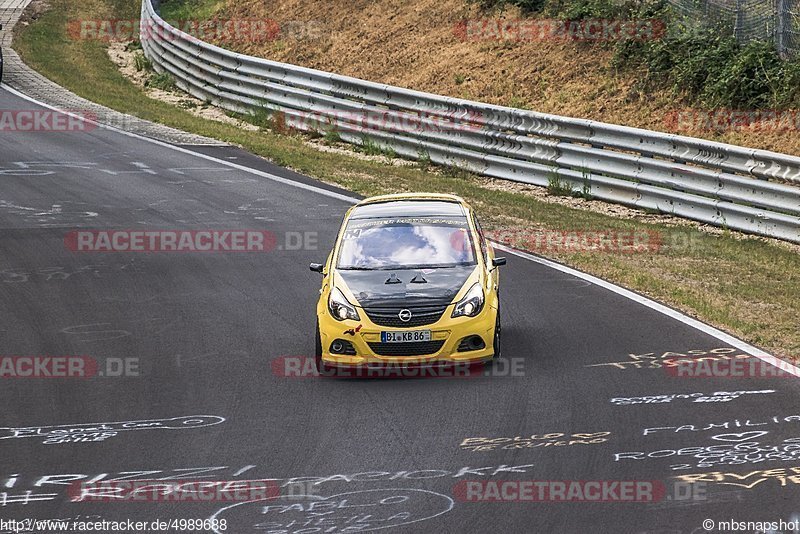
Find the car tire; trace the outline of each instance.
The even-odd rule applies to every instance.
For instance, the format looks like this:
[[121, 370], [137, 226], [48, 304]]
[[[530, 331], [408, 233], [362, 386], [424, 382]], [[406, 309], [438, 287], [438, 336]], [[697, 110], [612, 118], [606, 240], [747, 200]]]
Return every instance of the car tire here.
[[318, 373], [322, 375], [324, 371], [323, 367], [322, 356], [322, 351], [321, 338], [319, 330], [319, 326], [318, 321], [315, 325], [315, 366]]
[[502, 328], [501, 325], [500, 312], [498, 308], [496, 323], [494, 335], [493, 346], [494, 351], [493, 358], [493, 362], [499, 359], [501, 355], [501, 332]]

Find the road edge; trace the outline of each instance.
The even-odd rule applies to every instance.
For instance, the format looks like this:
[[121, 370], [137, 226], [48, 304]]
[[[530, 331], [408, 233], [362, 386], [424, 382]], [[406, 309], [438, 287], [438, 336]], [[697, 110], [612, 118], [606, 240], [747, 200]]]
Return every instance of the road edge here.
[[[767, 352], [717, 328], [689, 316], [682, 312], [618, 285], [551, 260], [498, 243], [494, 243], [497, 248], [511, 254], [581, 279], [635, 302], [680, 322], [694, 329], [716, 338], [796, 377], [800, 377], [800, 367]], [[106, 129], [173, 150], [194, 156], [280, 183], [353, 204], [359, 201], [357, 197], [283, 177], [254, 168], [227, 161], [180, 146], [125, 130], [106, 125]], [[40, 101], [8, 86], [3, 87], [13, 94], [28, 101], [52, 110], [61, 112], [93, 125], [100, 124], [87, 118]]]

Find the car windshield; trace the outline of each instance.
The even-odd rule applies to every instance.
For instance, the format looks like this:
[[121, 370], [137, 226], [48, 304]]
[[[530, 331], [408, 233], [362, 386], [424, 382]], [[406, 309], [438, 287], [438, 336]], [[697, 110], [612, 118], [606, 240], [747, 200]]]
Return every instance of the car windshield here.
[[397, 217], [393, 218], [367, 219], [350, 220], [345, 230], [339, 255], [338, 268], [366, 270], [382, 269], [441, 268], [476, 264], [475, 256], [468, 224], [466, 218], [460, 217], [439, 218], [435, 217]]

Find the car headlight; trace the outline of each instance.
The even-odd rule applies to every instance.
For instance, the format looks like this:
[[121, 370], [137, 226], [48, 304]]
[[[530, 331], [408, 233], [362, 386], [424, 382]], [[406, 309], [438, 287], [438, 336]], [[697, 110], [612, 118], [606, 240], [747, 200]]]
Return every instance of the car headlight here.
[[461, 300], [456, 304], [452, 313], [452, 317], [466, 316], [473, 317], [479, 314], [483, 307], [485, 299], [483, 290], [480, 283], [475, 283]]
[[355, 308], [346, 298], [338, 288], [332, 288], [329, 298], [329, 310], [334, 318], [341, 321], [347, 319], [360, 320], [359, 314]]

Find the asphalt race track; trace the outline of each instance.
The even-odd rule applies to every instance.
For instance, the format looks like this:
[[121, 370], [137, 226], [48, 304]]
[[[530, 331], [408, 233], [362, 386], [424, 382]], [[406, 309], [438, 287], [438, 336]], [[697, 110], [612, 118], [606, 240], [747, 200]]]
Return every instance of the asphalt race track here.
[[[800, 386], [795, 376], [775, 376], [729, 343], [596, 284], [513, 254], [502, 271], [504, 359], [481, 376], [389, 379], [332, 379], [309, 376], [307, 363], [313, 358], [314, 307], [321, 278], [308, 270], [308, 262], [324, 261], [348, 202], [344, 194], [226, 146], [201, 149], [215, 160], [110, 130], [69, 133], [1, 133], [0, 138], [0, 356], [83, 356], [97, 363], [98, 375], [90, 378], [2, 378], [0, 398], [4, 407], [0, 431], [0, 518], [116, 520], [226, 519], [227, 532], [486, 532], [687, 534], [705, 532], [702, 521], [787, 521], [800, 518]], [[276, 237], [275, 248], [266, 253], [182, 252], [73, 252], [64, 237], [80, 230], [266, 230]], [[268, 480], [278, 492], [255, 501], [81, 498], [87, 485], [133, 480], [208, 481]], [[611, 491], [603, 502], [520, 499], [510, 502], [475, 501], [523, 481], [564, 481], [564, 487], [590, 487], [578, 481], [649, 482], [653, 497], [634, 500]], [[680, 374], [693, 361], [716, 365], [715, 370], [746, 360], [759, 377], [740, 378]], [[37, 105], [0, 90], [0, 109], [32, 109]], [[615, 400], [660, 395], [660, 403]]]

